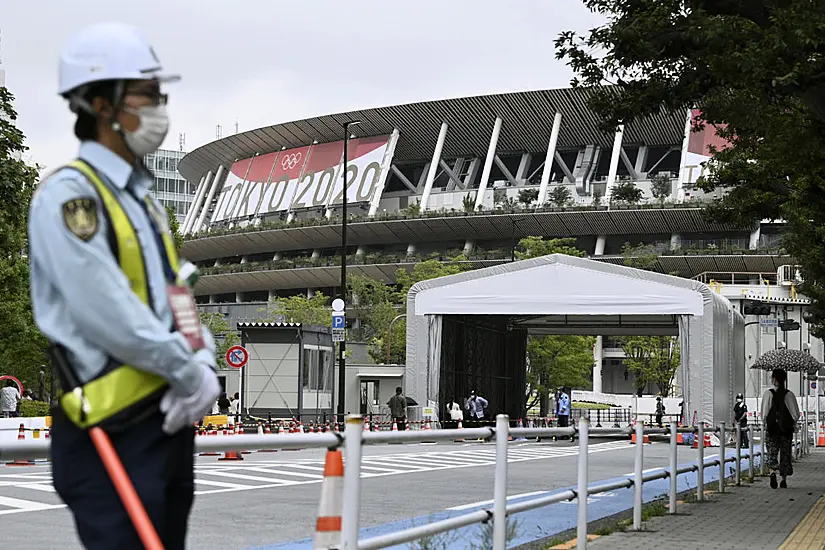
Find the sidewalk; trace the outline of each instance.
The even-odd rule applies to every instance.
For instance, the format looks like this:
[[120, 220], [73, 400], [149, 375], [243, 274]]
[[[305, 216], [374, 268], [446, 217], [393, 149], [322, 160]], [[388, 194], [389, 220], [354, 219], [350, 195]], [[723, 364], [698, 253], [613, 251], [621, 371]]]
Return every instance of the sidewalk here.
[[814, 450], [794, 464], [794, 475], [788, 478], [789, 489], [770, 489], [768, 478], [757, 477], [753, 484], [739, 487], [727, 485], [725, 494], [717, 494], [718, 482], [705, 487], [715, 492], [706, 497], [706, 503], [679, 504], [677, 515], [656, 517], [644, 522], [642, 532], [616, 532], [592, 541], [587, 547], [597, 549], [623, 550], [724, 549], [785, 549], [825, 549], [825, 450]]

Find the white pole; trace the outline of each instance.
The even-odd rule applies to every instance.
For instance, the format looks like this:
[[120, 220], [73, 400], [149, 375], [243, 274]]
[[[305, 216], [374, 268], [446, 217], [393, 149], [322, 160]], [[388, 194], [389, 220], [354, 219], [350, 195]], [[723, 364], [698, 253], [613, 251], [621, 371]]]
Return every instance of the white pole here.
[[495, 434], [496, 454], [494, 489], [493, 532], [493, 550], [506, 550], [507, 519], [506, 510], [508, 461], [507, 460], [508, 446], [509, 420], [507, 415], [500, 414], [496, 418], [496, 430]]
[[481, 178], [474, 205], [474, 209], [478, 210], [479, 206], [483, 205], [483, 202], [496, 153], [497, 145], [503, 121], [501, 118], [496, 118], [493, 129], [489, 145], [487, 154], [483, 168]]
[[670, 426], [670, 468], [669, 479], [670, 483], [669, 506], [669, 514], [676, 514], [677, 500], [677, 471], [678, 467], [677, 462], [677, 454], [678, 450], [677, 441], [677, 422], [671, 419]]
[[726, 429], [724, 421], [719, 424], [719, 440], [720, 444], [719, 449], [719, 493], [725, 493], [725, 479], [726, 437]]
[[643, 421], [637, 421], [636, 426], [636, 440], [634, 478], [634, 497], [633, 520], [633, 529], [637, 531], [641, 530], [643, 495], [643, 451], [644, 425]]
[[760, 475], [764, 476], [766, 473], [766, 449], [765, 432], [764, 425], [760, 419], [759, 427], [760, 435]]
[[577, 492], [578, 510], [577, 535], [577, 543], [576, 548], [583, 549], [587, 548], [587, 537], [588, 515], [587, 505], [588, 495], [588, 439], [589, 435], [588, 426], [588, 419], [583, 415], [579, 421], [579, 445], [578, 468]]
[[346, 418], [345, 440], [344, 504], [342, 515], [342, 550], [357, 550], [359, 534], [361, 478], [361, 469], [363, 430], [363, 418], [359, 415], [351, 415]]
[[610, 201], [617, 177], [618, 163], [619, 163], [622, 143], [624, 126], [620, 124], [615, 135], [608, 176], [605, 194], [605, 201], [609, 208]]
[[199, 216], [194, 226], [190, 228], [190, 233], [194, 234], [198, 233], [205, 223], [209, 208], [213, 200], [217, 190], [218, 185], [220, 184], [225, 171], [226, 171], [223, 165], [219, 165], [218, 169], [212, 181], [208, 195], [203, 205]]
[[544, 167], [542, 173], [537, 203], [537, 207], [543, 206], [546, 201], [549, 182], [552, 172], [552, 167], [556, 150], [562, 116], [561, 113], [556, 113], [555, 115], [547, 150]]
[[420, 211], [423, 213], [427, 208], [434, 181], [439, 168], [442, 150], [445, 142], [448, 126], [446, 122], [443, 122], [437, 140], [433, 154], [432, 160], [429, 169], [420, 203]]
[[700, 421], [698, 426], [697, 439], [698, 460], [697, 481], [697, 501], [704, 501], [704, 423]]
[[815, 446], [819, 446], [819, 430], [821, 425], [820, 414], [820, 402], [819, 395], [820, 391], [819, 384], [819, 378], [817, 375], [816, 380], [817, 387], [814, 393], [815, 397], [815, 410], [816, 416], [814, 424], [815, 424]]
[[754, 438], [755, 434], [750, 423], [747, 427], [749, 439], [749, 476], [751, 484], [755, 479], [755, 467], [754, 462], [755, 458], [754, 449]]
[[206, 175], [200, 178], [196, 191], [183, 222], [180, 227], [181, 234], [185, 235], [188, 234], [189, 228], [197, 214], [198, 202], [204, 195], [206, 187], [208, 187], [211, 182], [211, 169]]
[[735, 482], [736, 486], [741, 486], [741, 425], [738, 423], [736, 423], [735, 430], [735, 444], [736, 448], [735, 453], [736, 462], [735, 471]]

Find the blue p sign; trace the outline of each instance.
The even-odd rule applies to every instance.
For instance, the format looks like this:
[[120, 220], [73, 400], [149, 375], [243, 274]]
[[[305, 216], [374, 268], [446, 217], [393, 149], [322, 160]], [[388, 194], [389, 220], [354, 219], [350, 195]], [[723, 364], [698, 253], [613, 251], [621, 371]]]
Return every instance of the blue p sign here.
[[343, 312], [339, 314], [335, 312], [332, 317], [332, 328], [337, 329], [341, 329], [345, 328], [345, 316]]

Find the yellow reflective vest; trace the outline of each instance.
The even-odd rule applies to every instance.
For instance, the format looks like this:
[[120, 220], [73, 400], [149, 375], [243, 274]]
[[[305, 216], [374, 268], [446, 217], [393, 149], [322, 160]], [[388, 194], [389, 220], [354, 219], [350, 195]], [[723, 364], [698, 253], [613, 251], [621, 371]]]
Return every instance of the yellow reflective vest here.
[[[139, 405], [156, 398], [168, 383], [160, 376], [111, 360], [98, 376], [82, 385], [82, 392], [68, 391], [60, 396], [59, 402], [67, 418], [81, 428], [91, 427], [116, 417], [126, 419]], [[100, 199], [114, 239], [113, 246], [120, 267], [128, 279], [131, 289], [143, 303], [152, 308], [142, 249], [133, 225], [118, 199], [92, 167], [83, 161], [77, 160], [67, 166], [82, 173], [94, 186]], [[157, 220], [152, 220], [162, 237], [166, 254], [173, 273], [178, 274], [179, 262], [173, 238], [169, 231], [161, 229]], [[153, 213], [156, 208], [147, 195], [146, 199], [148, 210]]]

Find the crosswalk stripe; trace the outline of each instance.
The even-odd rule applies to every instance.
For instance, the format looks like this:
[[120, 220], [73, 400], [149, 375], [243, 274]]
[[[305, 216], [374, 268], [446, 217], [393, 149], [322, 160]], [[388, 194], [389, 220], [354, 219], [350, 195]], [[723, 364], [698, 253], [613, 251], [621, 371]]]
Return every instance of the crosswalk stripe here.
[[294, 472], [281, 469], [273, 469], [265, 467], [247, 467], [242, 470], [245, 471], [271, 474], [284, 475], [314, 479], [323, 479], [323, 475], [314, 474], [310, 474], [302, 472]]
[[260, 481], [269, 484], [273, 484], [288, 485], [296, 483], [293, 481], [274, 478], [247, 475], [233, 472], [226, 472], [210, 471], [207, 475], [225, 477], [241, 480], [256, 481]]
[[39, 491], [43, 492], [56, 493], [56, 491], [52, 485], [38, 484], [22, 484], [17, 486], [26, 489]]
[[21, 511], [30, 511], [43, 510], [63, 507], [65, 505], [53, 505], [10, 497], [0, 496], [0, 506], [3, 506], [15, 509], [13, 510], [1, 510], [0, 514], [6, 514]]
[[243, 489], [250, 488], [254, 488], [254, 486], [215, 481], [211, 480], [205, 480], [201, 478], [196, 478], [194, 483], [216, 487], [229, 488]]

